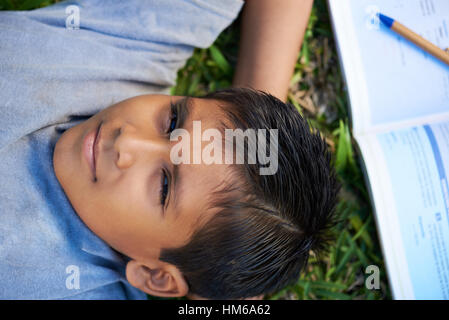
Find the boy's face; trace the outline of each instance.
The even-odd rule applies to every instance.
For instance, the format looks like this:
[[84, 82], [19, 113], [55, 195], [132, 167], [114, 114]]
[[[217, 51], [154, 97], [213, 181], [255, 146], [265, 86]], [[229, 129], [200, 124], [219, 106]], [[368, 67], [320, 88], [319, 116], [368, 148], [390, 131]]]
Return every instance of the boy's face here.
[[[214, 212], [206, 209], [210, 192], [225, 179], [228, 165], [184, 164], [174, 166], [170, 160], [170, 149], [178, 141], [170, 141], [168, 133], [175, 123], [170, 117], [170, 102], [182, 101], [182, 97], [159, 95], [145, 95], [126, 100], [103, 110], [86, 121], [66, 131], [57, 142], [53, 159], [56, 176], [76, 212], [89, 228], [116, 250], [136, 260], [158, 259], [161, 248], [176, 248], [188, 243], [191, 235], [200, 225], [212, 217]], [[189, 109], [183, 127], [192, 135], [192, 121], [200, 120], [203, 131], [209, 128], [216, 128], [221, 115], [216, 101], [190, 98]], [[95, 169], [91, 168], [85, 153], [93, 153], [88, 137], [94, 138], [99, 131], [96, 144]], [[161, 192], [166, 195], [165, 205], [161, 203]]]

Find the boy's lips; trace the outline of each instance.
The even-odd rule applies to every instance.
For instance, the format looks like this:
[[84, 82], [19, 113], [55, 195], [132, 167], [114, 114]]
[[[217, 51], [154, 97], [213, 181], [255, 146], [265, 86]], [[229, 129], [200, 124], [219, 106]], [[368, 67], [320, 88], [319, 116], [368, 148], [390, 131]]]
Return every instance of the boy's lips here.
[[97, 180], [96, 173], [96, 164], [98, 156], [98, 143], [100, 139], [101, 124], [86, 135], [83, 142], [83, 155], [86, 160], [89, 167], [92, 173], [92, 176], [95, 182]]

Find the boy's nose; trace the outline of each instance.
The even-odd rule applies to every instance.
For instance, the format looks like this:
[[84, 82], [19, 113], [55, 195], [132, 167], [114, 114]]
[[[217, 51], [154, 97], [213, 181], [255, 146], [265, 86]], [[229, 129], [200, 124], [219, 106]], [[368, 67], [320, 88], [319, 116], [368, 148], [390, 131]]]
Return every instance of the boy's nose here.
[[114, 148], [117, 153], [117, 157], [116, 164], [118, 168], [123, 169], [131, 167], [139, 158], [152, 159], [164, 158], [169, 157], [170, 147], [168, 139], [159, 136], [147, 134], [149, 132], [143, 132], [129, 124], [123, 124], [119, 131], [119, 134], [116, 138], [114, 144]]

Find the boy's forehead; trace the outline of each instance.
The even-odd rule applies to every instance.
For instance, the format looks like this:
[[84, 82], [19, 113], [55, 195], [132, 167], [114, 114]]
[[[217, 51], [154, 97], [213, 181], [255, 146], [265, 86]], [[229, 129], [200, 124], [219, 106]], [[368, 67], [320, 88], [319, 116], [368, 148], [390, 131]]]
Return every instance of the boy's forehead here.
[[221, 108], [222, 102], [215, 100], [210, 99], [192, 98], [188, 98], [188, 104], [190, 111], [189, 118], [185, 125], [185, 129], [191, 129], [194, 121], [201, 121], [202, 128], [213, 128], [220, 129], [222, 125], [223, 121], [225, 121], [225, 115]]
[[[178, 165], [180, 187], [175, 197], [179, 196], [176, 210], [182, 211], [178, 223], [192, 223], [192, 220], [184, 220], [190, 217], [197, 215], [194, 220], [193, 227], [197, 227], [202, 224], [210, 218], [216, 210], [210, 207], [214, 192], [229, 182], [231, 172], [229, 169], [230, 165], [225, 163], [217, 164], [218, 163], [207, 164], [202, 161], [198, 164], [194, 164], [192, 160], [189, 164], [182, 163]], [[220, 105], [220, 101], [209, 99], [204, 99], [189, 97], [179, 97], [189, 100], [186, 105], [189, 109], [188, 116], [182, 128], [189, 132], [192, 145], [191, 153], [195, 152], [193, 148], [194, 130], [193, 123], [199, 121], [201, 124], [201, 134], [208, 129], [216, 129], [221, 130], [225, 117]], [[222, 140], [215, 141], [213, 138], [213, 141], [201, 141], [200, 145], [201, 153], [206, 145], [215, 145], [222, 144]], [[190, 158], [193, 159], [193, 153]], [[199, 212], [203, 213], [198, 215]]]
[[[210, 206], [214, 199], [213, 194], [229, 182], [230, 176], [229, 165], [225, 164], [202, 164], [181, 164], [183, 170], [182, 179], [181, 190], [179, 190], [180, 199], [179, 200], [178, 209], [184, 211], [190, 211], [191, 213], [200, 212], [205, 213], [198, 219], [201, 219], [213, 213], [213, 209]], [[196, 222], [195, 225], [200, 224]]]

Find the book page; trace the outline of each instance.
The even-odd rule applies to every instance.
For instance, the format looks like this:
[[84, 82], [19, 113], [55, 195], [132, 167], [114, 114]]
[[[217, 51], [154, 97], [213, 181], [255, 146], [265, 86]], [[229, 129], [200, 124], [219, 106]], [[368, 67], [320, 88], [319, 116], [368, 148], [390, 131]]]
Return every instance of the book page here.
[[449, 48], [449, 0], [329, 0], [339, 48], [351, 101], [354, 127], [361, 133], [376, 129], [391, 128], [391, 123], [401, 123], [406, 126], [420, 119], [425, 121], [439, 114], [449, 114], [449, 66], [440, 61], [379, 23], [376, 13], [380, 12], [396, 20], [441, 48]]
[[[366, 165], [373, 192], [374, 202], [385, 256], [395, 298], [402, 299], [449, 299], [449, 195], [448, 191], [449, 159], [449, 121], [401, 129], [360, 138], [359, 143], [366, 160]], [[383, 163], [383, 167], [378, 165]]]

